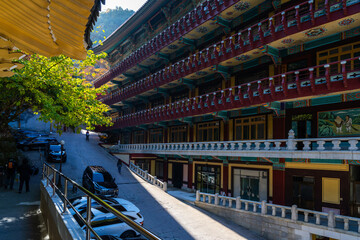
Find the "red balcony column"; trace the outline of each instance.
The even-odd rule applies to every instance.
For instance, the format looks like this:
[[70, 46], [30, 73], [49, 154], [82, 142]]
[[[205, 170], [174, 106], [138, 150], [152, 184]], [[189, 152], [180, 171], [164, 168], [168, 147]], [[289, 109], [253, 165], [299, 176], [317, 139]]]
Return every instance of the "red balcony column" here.
[[251, 47], [252, 50], [254, 47], [254, 40], [252, 34], [252, 28], [250, 28], [252, 27], [248, 28], [248, 37], [249, 43]]
[[287, 97], [288, 93], [288, 88], [286, 76], [287, 75], [283, 74], [281, 76], [282, 81], [282, 85], [284, 96]]
[[185, 101], [183, 100], [182, 99], [181, 106], [181, 116], [185, 116], [184, 115], [186, 111]]
[[281, 14], [282, 18], [281, 19], [281, 23], [282, 23], [285, 35], [289, 34], [288, 33], [288, 25], [286, 17], [286, 14], [284, 10]]
[[221, 105], [224, 106], [226, 105], [226, 101], [225, 94], [224, 90], [221, 90], [221, 94], [220, 99]]
[[230, 48], [230, 52], [232, 55], [235, 51], [234, 38], [234, 36], [230, 36], [232, 37], [229, 37], [228, 42], [228, 48]]
[[196, 99], [195, 96], [192, 100], [191, 105], [191, 110], [190, 110], [193, 114], [197, 113], [198, 109], [198, 102], [197, 104]]
[[228, 96], [227, 97], [229, 98], [230, 104], [232, 107], [234, 104], [234, 98], [232, 88], [229, 88], [228, 91]]
[[238, 86], [238, 96], [240, 104], [241, 105], [245, 104], [244, 103], [244, 99], [243, 94], [241, 88], [241, 86]]
[[315, 91], [315, 83], [314, 72], [314, 68], [310, 68], [308, 69], [309, 73], [310, 84], [312, 92], [313, 94]]
[[264, 33], [262, 29], [262, 23], [260, 23], [262, 22], [258, 23], [258, 32], [261, 44], [263, 45], [265, 44], [264, 37]]
[[197, 105], [196, 104], [196, 108], [197, 112], [201, 112], [202, 110], [203, 108], [204, 110], [204, 105], [203, 96], [199, 96], [199, 101]]
[[341, 63], [342, 71], [343, 83], [345, 88], [349, 87], [348, 86], [347, 79], [347, 74], [346, 65], [347, 61], [342, 61]]
[[243, 53], [244, 49], [243, 51], [243, 42], [241, 33], [240, 31], [237, 35], [237, 40], [239, 48], [239, 53]]
[[330, 7], [329, 0], [325, 0], [325, 8], [326, 12], [327, 20], [330, 21]]
[[347, 0], [342, 0], [342, 6], [344, 14], [345, 15], [347, 15]]
[[203, 21], [204, 20], [206, 20], [207, 16], [207, 14], [205, 10], [205, 5], [203, 2], [201, 5], [200, 3], [201, 9], [201, 13]]
[[271, 35], [274, 40], [275, 36], [275, 30], [274, 21], [272, 17], [270, 17], [269, 20], [269, 27], [271, 34]]
[[218, 55], [217, 46], [215, 43], [212, 47], [213, 51], [212, 52], [211, 65], [213, 65], [217, 62], [218, 58]]
[[200, 51], [199, 51], [198, 55], [199, 53], [199, 58], [198, 63], [199, 65], [203, 65], [205, 62], [204, 58], [203, 53], [204, 52]]
[[192, 68], [196, 70], [194, 71], [198, 71], [199, 69], [197, 59], [197, 55], [195, 54], [193, 54], [192, 59]]
[[225, 41], [221, 41], [220, 50], [219, 55], [220, 57], [224, 57], [224, 56], [226, 52], [226, 50]]
[[331, 65], [328, 64], [324, 65], [325, 71], [326, 85], [328, 90], [330, 90], [331, 86], [330, 77], [330, 66]]
[[249, 83], [247, 84], [248, 88], [247, 90], [248, 98], [251, 104], [253, 101], [253, 92], [251, 88], [251, 83]]
[[216, 11], [220, 11], [220, 7], [221, 7], [218, 0], [215, 0]]
[[[215, 91], [213, 94], [213, 99], [212, 100], [214, 104], [214, 108], [217, 109], [219, 105], [218, 102], [217, 95]], [[211, 107], [212, 106], [210, 102], [210, 106], [208, 107]]]
[[207, 108], [209, 108], [211, 103], [210, 104], [209, 94], [206, 94], [206, 100], [205, 98], [204, 108], [201, 110], [205, 110], [205, 106]]
[[298, 4], [295, 8], [296, 12], [295, 14], [297, 27], [298, 31], [301, 31], [301, 23], [299, 10], [300, 6]]
[[259, 94], [259, 96], [261, 100], [262, 103], [264, 100], [264, 95], [262, 86], [261, 82], [262, 83], [261, 81], [256, 82], [258, 83], [258, 87], [257, 90]]

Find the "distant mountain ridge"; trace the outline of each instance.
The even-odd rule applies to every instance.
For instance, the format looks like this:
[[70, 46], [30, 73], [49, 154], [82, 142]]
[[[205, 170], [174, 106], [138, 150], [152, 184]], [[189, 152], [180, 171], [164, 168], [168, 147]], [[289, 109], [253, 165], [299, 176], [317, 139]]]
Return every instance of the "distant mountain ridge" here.
[[91, 34], [91, 39], [94, 47], [103, 41], [120, 26], [131, 16], [135, 13], [133, 10], [125, 9], [125, 10], [120, 7], [116, 7], [116, 9], [110, 9], [105, 12], [100, 12], [100, 14], [94, 28], [93, 32]]

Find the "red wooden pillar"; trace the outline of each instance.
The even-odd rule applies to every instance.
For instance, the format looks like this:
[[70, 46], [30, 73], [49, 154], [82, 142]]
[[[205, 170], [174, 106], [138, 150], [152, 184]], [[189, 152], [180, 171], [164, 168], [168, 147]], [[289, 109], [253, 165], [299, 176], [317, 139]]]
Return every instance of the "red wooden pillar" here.
[[188, 165], [188, 188], [191, 189], [192, 189], [193, 183], [193, 161], [191, 160], [189, 160]]
[[273, 169], [273, 203], [276, 204], [281, 205], [285, 205], [285, 169], [284, 162], [285, 164], [285, 159], [281, 158], [280, 160], [279, 158], [280, 166]]
[[273, 120], [273, 138], [276, 139], [283, 139], [287, 138], [285, 130], [285, 116], [281, 116], [279, 117], [274, 117]]
[[229, 121], [224, 121], [224, 130], [223, 128], [224, 133], [224, 137], [223, 141], [229, 141]]
[[228, 185], [229, 181], [228, 170], [229, 168], [227, 163], [225, 163], [227, 164], [223, 163], [223, 177], [222, 175], [223, 181], [223, 191], [224, 191], [227, 196], [228, 194]]

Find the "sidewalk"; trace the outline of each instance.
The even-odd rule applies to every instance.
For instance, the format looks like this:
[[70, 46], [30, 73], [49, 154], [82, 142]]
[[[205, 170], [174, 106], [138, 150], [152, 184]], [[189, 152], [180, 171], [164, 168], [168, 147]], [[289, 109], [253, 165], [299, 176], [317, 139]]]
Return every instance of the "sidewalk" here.
[[194, 205], [194, 203], [196, 199], [196, 193], [194, 192], [190, 192], [183, 190], [175, 188], [169, 188], [167, 192], [170, 195], [178, 199], [189, 203]]
[[42, 218], [40, 210], [40, 190], [39, 186], [41, 177], [42, 164], [40, 160], [39, 152], [35, 151], [27, 152], [25, 154], [30, 159], [30, 163], [39, 168], [39, 173], [35, 176], [31, 176], [30, 181], [30, 192], [26, 192], [26, 187], [24, 186], [21, 194], [18, 193], [19, 187], [19, 182], [18, 180], [14, 182], [13, 190], [5, 189], [1, 186], [0, 191], [0, 239], [25, 239], [29, 240], [48, 239], [46, 236], [46, 228], [42, 221]]

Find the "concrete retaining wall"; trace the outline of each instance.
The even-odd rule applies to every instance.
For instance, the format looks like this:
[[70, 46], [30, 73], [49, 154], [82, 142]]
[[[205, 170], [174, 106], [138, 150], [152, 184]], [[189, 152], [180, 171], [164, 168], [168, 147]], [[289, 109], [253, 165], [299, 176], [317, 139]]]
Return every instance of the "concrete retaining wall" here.
[[311, 240], [313, 234], [340, 240], [360, 240], [360, 234], [353, 232], [348, 232], [323, 226], [294, 221], [278, 217], [270, 216], [252, 212], [219, 206], [202, 202], [195, 202], [195, 205], [205, 210], [230, 220], [241, 226], [246, 228], [269, 240]]
[[52, 197], [52, 189], [50, 186], [46, 187], [46, 181], [42, 181], [40, 184], [41, 198], [40, 208], [51, 240], [76, 240], [85, 239], [85, 233], [80, 227], [76, 221], [71, 215], [68, 210], [65, 214], [61, 214], [63, 209], [63, 203], [61, 199], [56, 195]]

